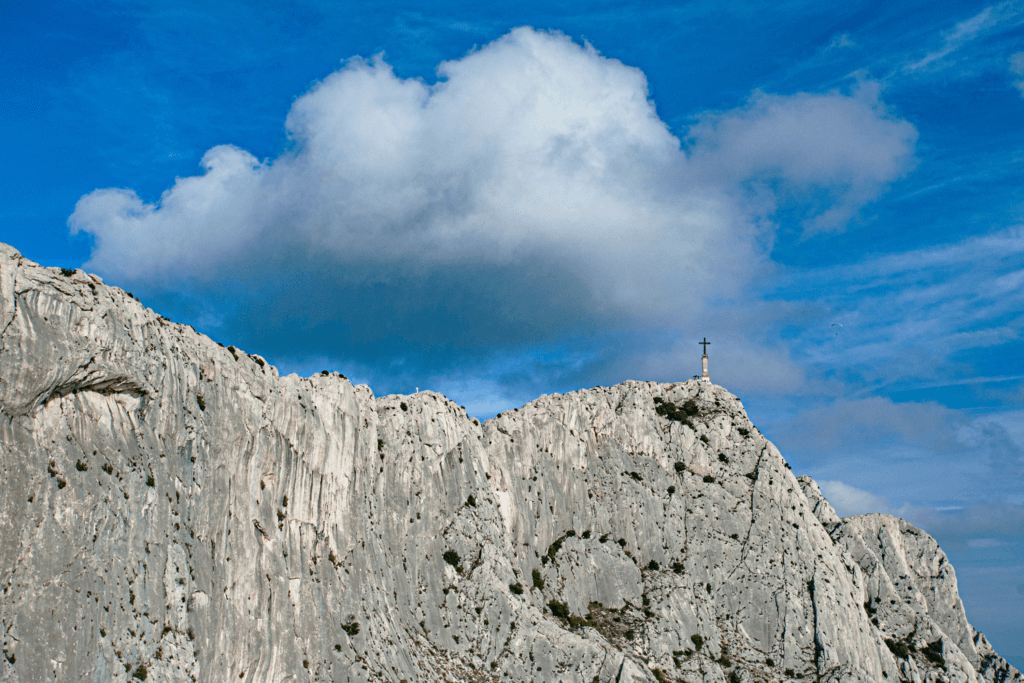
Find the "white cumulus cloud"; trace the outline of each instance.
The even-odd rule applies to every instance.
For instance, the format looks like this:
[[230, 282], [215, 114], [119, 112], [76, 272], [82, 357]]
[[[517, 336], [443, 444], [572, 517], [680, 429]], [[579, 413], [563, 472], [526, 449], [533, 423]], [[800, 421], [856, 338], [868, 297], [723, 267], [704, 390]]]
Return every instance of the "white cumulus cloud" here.
[[[513, 338], [529, 317], [548, 311], [550, 319], [599, 320], [612, 326], [647, 317], [680, 325], [708, 295], [730, 298], [767, 267], [772, 213], [778, 202], [765, 185], [751, 201], [749, 187], [775, 175], [792, 194], [815, 194], [815, 205], [805, 212], [810, 230], [836, 230], [912, 164], [915, 129], [886, 110], [874, 89], [863, 84], [852, 94], [756, 95], [736, 111], [704, 115], [688, 133], [686, 148], [659, 117], [642, 72], [561, 34], [521, 28], [458, 59], [440, 64], [436, 83], [399, 78], [382, 57], [352, 59], [295, 101], [285, 123], [291, 146], [277, 158], [262, 161], [233, 146], [213, 147], [203, 158], [204, 175], [179, 179], [154, 203], [145, 203], [130, 189], [99, 189], [81, 199], [69, 221], [71, 229], [95, 237], [89, 267], [120, 283], [167, 287], [184, 278], [202, 281], [207, 291], [243, 276], [275, 283], [283, 311], [307, 305], [300, 288], [328, 279], [333, 297], [318, 299], [316, 311], [298, 314], [290, 321], [341, 319], [358, 305], [365, 335], [417, 338], [438, 325], [415, 312], [429, 309], [445, 312], [466, 331], [504, 319]], [[389, 313], [388, 329], [370, 329], [383, 312]]]
[[876, 512], [889, 512], [889, 506], [886, 498], [871, 493], [851, 486], [841, 481], [820, 481], [819, 485], [826, 498], [840, 517]]

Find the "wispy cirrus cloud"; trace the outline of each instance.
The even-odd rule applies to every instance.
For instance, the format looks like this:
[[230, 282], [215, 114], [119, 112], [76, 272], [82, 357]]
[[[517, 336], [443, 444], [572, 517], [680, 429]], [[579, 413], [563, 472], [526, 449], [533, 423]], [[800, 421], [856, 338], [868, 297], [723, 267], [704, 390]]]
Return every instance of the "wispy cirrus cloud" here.
[[1013, 84], [1024, 96], [1024, 52], [1018, 52], [1011, 55], [1009, 62], [1009, 70], [1012, 75], [1016, 77]]
[[938, 68], [945, 58], [956, 52], [969, 43], [979, 38], [995, 28], [1010, 22], [1019, 23], [1020, 12], [1014, 2], [1005, 2], [985, 8], [975, 15], [958, 23], [942, 34], [942, 45], [928, 52], [922, 57], [905, 66], [904, 71], [909, 73]]

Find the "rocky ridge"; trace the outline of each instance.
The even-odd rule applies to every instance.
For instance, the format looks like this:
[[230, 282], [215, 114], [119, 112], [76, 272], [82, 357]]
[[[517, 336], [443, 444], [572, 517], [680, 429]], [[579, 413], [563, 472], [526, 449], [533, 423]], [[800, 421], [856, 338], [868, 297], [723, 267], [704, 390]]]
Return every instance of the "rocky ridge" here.
[[839, 519], [811, 478], [794, 476], [777, 449], [750, 423], [739, 400], [723, 388], [693, 381], [671, 384], [635, 382], [546, 397], [480, 424], [449, 399], [433, 392], [381, 397], [335, 373], [281, 377], [269, 363], [167, 320], [91, 274], [41, 267], [0, 245], [0, 599], [0, 681], [580, 681], [1022, 681], [967, 621], [952, 567], [932, 537], [901, 520], [881, 514]]

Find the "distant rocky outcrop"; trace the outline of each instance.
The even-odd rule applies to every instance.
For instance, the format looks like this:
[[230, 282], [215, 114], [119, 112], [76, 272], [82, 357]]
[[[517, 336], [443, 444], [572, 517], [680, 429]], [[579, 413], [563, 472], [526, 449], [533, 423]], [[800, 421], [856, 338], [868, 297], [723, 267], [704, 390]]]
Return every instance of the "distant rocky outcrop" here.
[[1020, 677], [967, 622], [953, 569], [931, 536], [885, 514], [839, 519], [810, 478], [794, 476], [778, 451], [749, 421], [739, 400], [721, 387], [691, 381], [673, 384], [633, 382], [541, 398], [481, 424], [439, 393], [379, 397], [335, 373], [280, 377], [271, 364], [163, 318], [91, 274], [39, 267], [6, 246], [0, 248], [0, 591], [0, 681], [458, 681], [915, 681], [1021, 681]]

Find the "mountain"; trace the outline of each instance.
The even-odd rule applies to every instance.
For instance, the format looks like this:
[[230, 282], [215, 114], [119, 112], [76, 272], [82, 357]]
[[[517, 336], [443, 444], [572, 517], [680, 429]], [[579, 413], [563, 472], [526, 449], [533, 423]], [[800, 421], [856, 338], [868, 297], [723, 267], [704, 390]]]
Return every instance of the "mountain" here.
[[952, 566], [931, 536], [892, 516], [868, 515], [839, 519], [810, 478], [794, 476], [779, 451], [750, 423], [739, 399], [720, 387], [695, 381], [667, 384], [639, 381], [544, 397], [481, 424], [451, 400], [433, 392], [381, 397], [335, 373], [282, 377], [264, 358], [219, 344], [146, 308], [129, 295], [81, 271], [42, 268], [5, 246], [0, 247], [0, 638], [0, 681], [527, 681], [1022, 681], [966, 619]]

